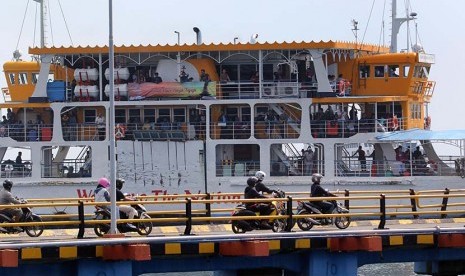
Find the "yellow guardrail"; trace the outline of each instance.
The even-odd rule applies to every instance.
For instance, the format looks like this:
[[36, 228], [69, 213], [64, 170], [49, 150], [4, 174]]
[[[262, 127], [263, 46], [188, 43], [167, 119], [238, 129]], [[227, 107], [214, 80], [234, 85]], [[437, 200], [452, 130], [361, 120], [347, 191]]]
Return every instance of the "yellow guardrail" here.
[[[339, 197], [309, 197], [309, 192], [296, 192], [288, 193], [286, 198], [243, 199], [241, 193], [218, 193], [167, 195], [159, 195], [137, 196], [135, 201], [129, 201], [117, 202], [117, 205], [125, 205], [142, 204], [153, 207], [148, 213], [153, 218], [140, 220], [119, 219], [116, 223], [139, 222], [149, 222], [157, 224], [186, 223], [186, 229], [194, 223], [257, 219], [257, 217], [245, 217], [225, 215], [235, 210], [231, 207], [224, 208], [219, 205], [227, 204], [239, 204], [251, 202], [259, 203], [280, 202], [286, 204], [286, 214], [281, 214], [274, 216], [260, 216], [260, 219], [284, 219], [289, 220], [303, 218], [313, 218], [345, 216], [354, 219], [363, 219], [369, 217], [379, 217], [380, 223], [380, 229], [384, 227], [385, 220], [392, 217], [411, 216], [415, 218], [422, 216], [438, 216], [445, 217], [449, 215], [459, 215], [465, 213], [465, 189], [455, 189], [415, 191], [411, 190], [396, 190], [334, 191]], [[78, 225], [82, 227], [111, 222], [107, 220], [92, 220], [94, 214], [81, 211], [77, 213], [62, 214], [45, 214], [41, 217], [48, 221], [38, 222], [8, 222], [0, 223], [0, 227], [26, 227], [41, 226], [45, 227], [74, 226]], [[77, 207], [110, 206], [110, 202], [94, 202], [92, 198], [54, 198], [52, 199], [29, 199], [27, 203], [18, 205], [0, 205], [0, 209], [9, 208], [38, 208]], [[298, 215], [294, 213], [298, 201], [311, 202], [321, 201], [322, 200], [335, 200], [343, 203], [350, 213], [344, 214], [320, 214]], [[173, 206], [177, 205], [181, 208], [165, 210], [167, 205]], [[424, 204], [423, 200], [438, 201], [432, 204]], [[203, 208], [191, 208], [200, 204]]]

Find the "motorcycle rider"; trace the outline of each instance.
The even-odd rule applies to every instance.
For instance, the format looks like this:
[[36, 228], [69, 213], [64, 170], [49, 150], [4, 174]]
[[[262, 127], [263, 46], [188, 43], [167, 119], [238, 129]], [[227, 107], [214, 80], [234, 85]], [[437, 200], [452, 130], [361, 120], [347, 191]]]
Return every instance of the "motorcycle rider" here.
[[[124, 194], [121, 190], [124, 184], [125, 180], [121, 178], [117, 178], [116, 181], [116, 201], [133, 201], [133, 199], [126, 196]], [[118, 205], [120, 211], [124, 213], [125, 213], [129, 220], [130, 219], [134, 219], [134, 218], [137, 213], [136, 209], [132, 207], [129, 205]], [[131, 228], [137, 228], [131, 223], [127, 223], [127, 226]]]
[[[314, 173], [312, 176], [312, 181], [313, 183], [311, 187], [311, 197], [335, 197], [335, 195], [329, 192], [322, 187], [321, 188], [320, 182], [323, 177], [322, 175], [318, 173]], [[321, 209], [323, 213], [331, 213], [335, 207], [336, 206], [332, 203], [327, 201], [322, 200], [324, 201], [312, 201], [312, 203]]]
[[[244, 198], [246, 199], [263, 198], [268, 198], [265, 196], [260, 194], [255, 188], [256, 183], [258, 182], [258, 178], [254, 177], [251, 177], [247, 179], [247, 186], [245, 189], [244, 194]], [[272, 211], [272, 210], [269, 203], [259, 203], [247, 202], [246, 205], [246, 209], [247, 209], [253, 212], [259, 212], [261, 216], [262, 215], [269, 215]], [[268, 220], [262, 220], [260, 227], [264, 229], [270, 229], [272, 228], [267, 221]]]
[[[94, 194], [95, 196], [95, 202], [109, 202], [110, 200], [110, 193], [108, 190], [109, 186], [110, 188], [110, 183], [108, 179], [104, 177], [103, 177], [98, 180], [98, 184]], [[108, 205], [104, 205], [106, 206], [98, 206], [104, 209], [110, 210], [110, 206]], [[137, 228], [133, 225], [127, 226], [132, 229], [130, 230], [134, 230]]]
[[258, 180], [255, 186], [256, 191], [259, 192], [264, 193], [271, 194], [275, 191], [273, 190], [268, 188], [263, 182], [264, 178], [266, 177], [266, 173], [262, 171], [257, 171], [255, 174], [255, 176]]
[[[12, 195], [11, 191], [13, 184], [14, 183], [10, 180], [8, 179], [3, 182], [3, 188], [0, 192], [0, 205], [19, 204], [23, 203]], [[19, 208], [6, 208], [1, 210], [1, 212], [14, 219], [14, 222], [19, 222], [23, 214], [22, 210]], [[18, 227], [13, 227], [14, 230], [18, 231], [22, 231], [22, 228]]]

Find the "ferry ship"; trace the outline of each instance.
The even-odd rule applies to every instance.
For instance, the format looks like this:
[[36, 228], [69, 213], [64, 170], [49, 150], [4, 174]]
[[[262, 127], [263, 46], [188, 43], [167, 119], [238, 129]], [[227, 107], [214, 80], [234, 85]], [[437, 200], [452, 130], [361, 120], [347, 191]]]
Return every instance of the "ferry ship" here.
[[[247, 179], [260, 169], [267, 174], [266, 183], [288, 191], [309, 190], [310, 174], [322, 173], [325, 183], [356, 185], [368, 184], [372, 189], [382, 184], [409, 184], [436, 183], [438, 188], [444, 188], [444, 183], [460, 183], [457, 173], [463, 165], [464, 137], [462, 131], [440, 132], [429, 131], [431, 120], [428, 109], [436, 84], [427, 77], [436, 58], [417, 45], [412, 51], [397, 52], [395, 44], [390, 47], [356, 42], [331, 41], [207, 44], [202, 43], [200, 30], [196, 29], [198, 43], [191, 45], [163, 45], [115, 46], [114, 51], [114, 114], [110, 114], [109, 47], [88, 46], [66, 47], [37, 47], [29, 49], [29, 54], [37, 57], [37, 61], [23, 61], [17, 53], [14, 60], [6, 62], [3, 67], [8, 87], [1, 90], [5, 100], [0, 106], [5, 115], [0, 126], [1, 181], [8, 178], [17, 184], [14, 190], [25, 197], [91, 197], [97, 178], [109, 175], [109, 135], [113, 130], [116, 138], [117, 176], [126, 179], [125, 190], [140, 194], [171, 194], [242, 191]], [[433, 146], [435, 142], [455, 143], [458, 147], [456, 156], [440, 157]], [[114, 118], [115, 129], [108, 128]], [[393, 39], [398, 34], [393, 27]]]

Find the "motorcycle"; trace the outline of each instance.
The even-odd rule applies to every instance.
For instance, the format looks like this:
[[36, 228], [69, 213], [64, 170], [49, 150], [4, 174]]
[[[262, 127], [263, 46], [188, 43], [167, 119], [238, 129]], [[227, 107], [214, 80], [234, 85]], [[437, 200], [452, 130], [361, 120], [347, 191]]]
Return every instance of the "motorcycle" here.
[[[129, 225], [125, 223], [121, 223], [117, 224], [117, 228], [120, 233], [135, 232], [141, 235], [146, 236], [150, 234], [152, 230], [152, 223], [143, 221], [133, 223], [136, 228], [129, 227]], [[110, 209], [98, 206], [95, 206], [96, 208], [94, 220], [109, 220], [111, 217]], [[137, 213], [133, 219], [148, 219], [152, 218], [147, 214], [146, 208], [141, 204], [135, 204], [130, 207], [136, 208]], [[109, 232], [110, 230], [110, 224], [104, 223], [100, 224], [95, 224], [94, 229], [95, 234], [100, 237]], [[128, 219], [127, 215], [120, 211], [120, 219]]]
[[[31, 237], [39, 237], [43, 233], [44, 229], [43, 225], [28, 226], [16, 227], [1, 227], [1, 223], [14, 223], [13, 217], [6, 213], [0, 210], [0, 233], [15, 234], [15, 233], [26, 232], [27, 235]], [[29, 222], [34, 223], [43, 222], [40, 216], [32, 212], [32, 209], [29, 207], [21, 207], [22, 215], [18, 222]], [[20, 200], [22, 204], [26, 204], [28, 202], [25, 200]]]
[[[338, 217], [331, 217], [305, 218], [301, 218], [297, 219], [297, 224], [300, 229], [304, 231], [308, 231], [315, 225], [330, 225], [334, 224], [337, 228], [341, 229], [345, 229], [349, 227], [351, 220], [350, 216], [342, 216]], [[312, 202], [299, 202], [297, 208], [297, 215], [320, 214], [324, 214], [324, 213], [319, 206]], [[344, 208], [341, 203], [334, 201], [330, 201], [333, 205], [333, 209], [332, 214], [344, 214], [349, 213], [348, 209]]]
[[[237, 234], [255, 230], [264, 230], [269, 228], [263, 226], [260, 219], [253, 219], [249, 220], [232, 220], [231, 223], [232, 231]], [[236, 206], [234, 212], [233, 210], [232, 216], [242, 216], [259, 217], [261, 212], [255, 212], [247, 209], [245, 204], [241, 204]], [[272, 201], [270, 205], [272, 212], [271, 210], [270, 216], [281, 215], [285, 215], [286, 213], [285, 203], [282, 201]], [[285, 218], [280, 218], [276, 219], [269, 219], [267, 223], [271, 224], [273, 232], [279, 232], [284, 231], [287, 225], [287, 222]], [[274, 198], [284, 198], [286, 194], [282, 191], [278, 190], [277, 191], [273, 191], [272, 196]]]

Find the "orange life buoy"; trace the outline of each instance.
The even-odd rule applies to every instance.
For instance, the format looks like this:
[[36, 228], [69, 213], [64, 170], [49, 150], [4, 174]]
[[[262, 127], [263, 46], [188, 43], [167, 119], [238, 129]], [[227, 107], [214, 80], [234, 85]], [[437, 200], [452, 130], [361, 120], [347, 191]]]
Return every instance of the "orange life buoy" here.
[[117, 124], [115, 128], [115, 139], [119, 140], [120, 139], [124, 138], [125, 136], [125, 127], [123, 125]]

